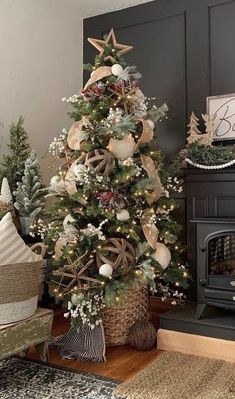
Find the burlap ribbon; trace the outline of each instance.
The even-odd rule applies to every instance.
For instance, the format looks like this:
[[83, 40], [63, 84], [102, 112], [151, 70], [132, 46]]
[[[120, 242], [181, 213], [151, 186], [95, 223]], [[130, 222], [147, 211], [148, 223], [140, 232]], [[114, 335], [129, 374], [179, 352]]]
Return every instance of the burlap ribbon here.
[[78, 160], [75, 160], [71, 165], [66, 174], [65, 179], [65, 187], [68, 193], [71, 195], [75, 194], [77, 191], [75, 176], [74, 171], [76, 166], [78, 162]]
[[86, 117], [82, 117], [82, 119], [81, 120], [74, 123], [71, 127], [68, 133], [67, 142], [70, 149], [76, 150], [80, 150], [81, 148], [81, 142], [82, 140], [78, 138], [78, 134], [81, 130], [82, 132], [82, 128], [88, 126], [90, 122], [89, 121]]
[[148, 144], [153, 138], [154, 134], [154, 130], [153, 129], [150, 125], [146, 119], [138, 117], [137, 120], [137, 122], [141, 122], [142, 124], [143, 129], [142, 134], [140, 138], [137, 142], [136, 146], [136, 150], [139, 149], [139, 146], [144, 144]]
[[156, 226], [153, 222], [148, 222], [146, 219], [142, 218], [141, 221], [141, 226], [145, 237], [148, 243], [151, 247], [152, 249], [156, 249], [156, 246], [158, 239], [159, 232]]
[[[77, 165], [77, 164], [81, 163], [82, 159], [86, 156], [84, 155], [82, 155], [76, 160], [72, 163], [67, 172], [65, 178], [65, 188], [67, 192], [71, 195], [75, 194], [77, 191], [77, 189], [75, 175], [74, 171]], [[81, 198], [81, 199], [77, 200], [83, 205], [87, 205], [87, 201], [86, 200]]]
[[70, 232], [66, 233], [63, 233], [60, 238], [56, 241], [54, 251], [54, 258], [55, 260], [59, 260], [63, 254], [63, 251], [64, 247], [71, 243], [73, 243], [77, 238], [75, 234]]
[[[141, 155], [141, 159], [143, 168], [145, 169], [148, 174], [149, 177], [154, 177], [153, 191], [148, 197], [148, 202], [151, 203], [155, 201], [160, 198], [162, 190], [161, 183], [160, 179], [156, 170], [156, 168], [153, 161], [150, 157], [143, 155]], [[149, 215], [143, 215], [140, 222], [145, 237], [148, 243], [151, 247], [153, 249], [155, 249], [158, 240], [159, 232], [156, 226], [153, 222], [149, 221], [150, 218]]]
[[67, 244], [68, 243], [66, 239], [62, 237], [61, 238], [57, 240], [55, 245], [54, 252], [54, 258], [55, 260], [59, 260], [63, 254], [63, 249]]
[[[162, 188], [160, 178], [156, 169], [154, 162], [151, 157], [141, 154], [140, 156], [141, 158], [142, 166], [145, 170], [147, 172], [148, 176], [154, 179], [153, 186], [153, 191], [149, 196], [148, 203], [150, 204], [153, 202], [157, 201], [160, 197], [162, 192]], [[141, 136], [137, 142], [135, 149], [137, 151], [141, 145], [147, 144], [152, 140], [154, 135], [154, 131], [146, 119], [142, 118], [138, 118], [137, 121], [141, 122], [143, 127], [143, 130]]]
[[[147, 201], [150, 205], [161, 197], [162, 191], [162, 187], [160, 178], [155, 166], [154, 162], [151, 157], [141, 154], [140, 156], [143, 168], [144, 168], [148, 175], [149, 178], [150, 176], [153, 180], [152, 192], [148, 192]], [[159, 232], [156, 226], [153, 222], [150, 222], [143, 217], [141, 220], [141, 224], [144, 235], [148, 243], [152, 249], [155, 249], [158, 239]], [[137, 143], [136, 148], [137, 150], [140, 145], [149, 143], [152, 139], [154, 134], [153, 130], [146, 120], [139, 118], [143, 126], [143, 131], [141, 136]]]
[[111, 67], [107, 66], [101, 66], [92, 72], [89, 79], [86, 84], [85, 83], [84, 90], [85, 90], [92, 84], [102, 79], [111, 75], [112, 75], [112, 72]]
[[144, 168], [148, 175], [148, 177], [152, 178], [153, 181], [152, 192], [149, 192], [147, 197], [147, 201], [149, 205], [156, 201], [161, 197], [162, 191], [162, 187], [160, 178], [155, 166], [154, 162], [151, 157], [141, 154], [140, 157], [141, 157], [142, 167]]

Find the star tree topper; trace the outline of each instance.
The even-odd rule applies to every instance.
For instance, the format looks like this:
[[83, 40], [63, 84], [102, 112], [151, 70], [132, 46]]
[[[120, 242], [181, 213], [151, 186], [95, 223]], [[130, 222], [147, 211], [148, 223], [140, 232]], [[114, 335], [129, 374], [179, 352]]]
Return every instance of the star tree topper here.
[[[108, 34], [106, 39], [104, 40], [96, 39], [92, 38], [88, 38], [88, 41], [100, 52], [99, 56], [103, 55], [106, 46], [111, 43], [113, 44], [113, 48], [117, 50], [117, 55], [121, 56], [121, 55], [126, 53], [132, 50], [134, 46], [130, 46], [118, 43], [117, 42], [113, 28], [112, 28]], [[117, 62], [116, 61], [112, 56], [113, 55], [108, 55], [104, 57], [104, 61], [110, 61], [113, 63]]]

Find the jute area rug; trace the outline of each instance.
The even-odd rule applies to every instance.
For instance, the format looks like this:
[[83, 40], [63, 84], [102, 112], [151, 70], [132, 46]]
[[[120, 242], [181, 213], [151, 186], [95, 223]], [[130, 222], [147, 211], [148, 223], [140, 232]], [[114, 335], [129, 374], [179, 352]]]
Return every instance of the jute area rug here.
[[235, 399], [235, 364], [219, 360], [216, 360], [170, 352], [161, 355], [153, 362], [139, 373], [131, 379], [116, 387], [113, 392], [113, 398], [138, 399]]
[[89, 373], [80, 372], [69, 369], [56, 366], [51, 366], [44, 363], [19, 359], [20, 358], [10, 358], [0, 361], [0, 399], [111, 399], [113, 390], [118, 382]]

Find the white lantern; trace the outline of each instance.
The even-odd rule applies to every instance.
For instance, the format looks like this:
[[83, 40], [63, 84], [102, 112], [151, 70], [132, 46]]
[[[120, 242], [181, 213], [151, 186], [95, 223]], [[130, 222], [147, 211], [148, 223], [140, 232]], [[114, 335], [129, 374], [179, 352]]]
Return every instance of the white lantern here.
[[163, 269], [166, 269], [169, 265], [171, 261], [171, 253], [165, 244], [161, 243], [157, 243], [156, 246], [156, 251], [151, 255], [153, 259], [154, 259], [161, 265]]
[[111, 71], [113, 75], [118, 76], [122, 75], [123, 71], [123, 67], [119, 64], [115, 64], [111, 67]]
[[116, 216], [117, 220], [122, 221], [126, 221], [130, 219], [130, 216], [129, 211], [128, 211], [124, 209], [121, 210], [121, 211], [116, 214]]
[[110, 278], [112, 276], [113, 272], [113, 267], [109, 264], [104, 264], [100, 266], [99, 270], [99, 274], [105, 277]]
[[133, 156], [136, 145], [136, 144], [131, 134], [127, 134], [129, 135], [124, 136], [124, 138], [120, 140], [112, 138], [110, 139], [108, 147], [109, 151], [117, 158], [121, 160], [124, 160], [128, 158]]

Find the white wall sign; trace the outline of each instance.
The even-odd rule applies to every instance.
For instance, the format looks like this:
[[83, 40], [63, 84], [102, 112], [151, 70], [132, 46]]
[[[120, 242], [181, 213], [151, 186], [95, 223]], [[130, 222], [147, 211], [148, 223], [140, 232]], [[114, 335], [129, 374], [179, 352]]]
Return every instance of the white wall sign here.
[[214, 140], [220, 141], [227, 140], [235, 140], [235, 93], [233, 94], [229, 94], [217, 96], [213, 96], [207, 97], [207, 113], [211, 116], [215, 115], [214, 126]]

